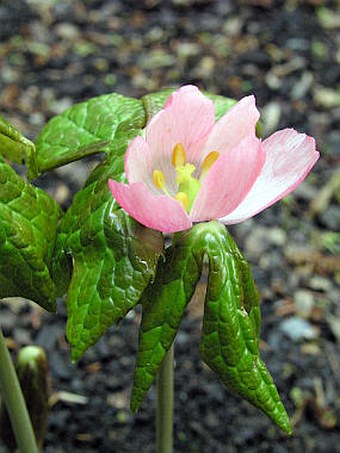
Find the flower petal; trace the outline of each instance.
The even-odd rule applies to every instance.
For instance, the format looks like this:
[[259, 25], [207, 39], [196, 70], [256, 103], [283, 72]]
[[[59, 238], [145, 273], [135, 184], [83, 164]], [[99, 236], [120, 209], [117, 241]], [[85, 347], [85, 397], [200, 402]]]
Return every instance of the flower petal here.
[[275, 133], [263, 142], [263, 147], [266, 153], [266, 161], [259, 177], [249, 193], [243, 201], [235, 210], [225, 217], [220, 219], [224, 224], [232, 224], [241, 222], [253, 216], [279, 200], [292, 191], [304, 180], [319, 157], [319, 153], [315, 150], [315, 142], [313, 138], [299, 133], [292, 129], [286, 129]]
[[150, 147], [153, 161], [153, 168], [161, 169], [169, 180], [170, 190], [176, 191], [176, 186], [175, 182], [176, 176], [171, 159], [173, 147], [178, 143], [182, 143], [186, 150], [188, 162], [194, 163], [192, 154], [197, 152], [196, 142], [204, 141], [200, 148], [202, 150], [205, 141], [215, 123], [214, 104], [199, 91], [197, 87], [188, 85], [183, 87], [171, 94], [163, 109], [155, 115], [147, 126], [146, 131], [146, 140]]
[[208, 172], [194, 203], [190, 216], [193, 221], [201, 221], [219, 218], [225, 216], [236, 208], [238, 204], [242, 201], [249, 191], [260, 173], [265, 161], [265, 154], [260, 140], [252, 136], [244, 139], [232, 152], [222, 154], [212, 166]]
[[150, 185], [151, 181], [152, 171], [152, 160], [150, 150], [148, 145], [144, 139], [140, 136], [136, 136], [130, 143], [126, 152], [124, 162], [125, 173], [129, 183], [133, 183], [143, 181]]
[[143, 183], [139, 182], [127, 185], [109, 179], [109, 186], [113, 196], [119, 205], [132, 217], [142, 224], [150, 228], [164, 232], [170, 233], [185, 230], [191, 227], [192, 223], [189, 217], [179, 202], [165, 195], [153, 195]]
[[255, 97], [252, 95], [243, 98], [228, 111], [215, 125], [206, 143], [201, 157], [202, 159], [213, 150], [223, 153], [233, 149], [245, 138], [255, 134], [255, 127], [260, 115], [255, 104]]

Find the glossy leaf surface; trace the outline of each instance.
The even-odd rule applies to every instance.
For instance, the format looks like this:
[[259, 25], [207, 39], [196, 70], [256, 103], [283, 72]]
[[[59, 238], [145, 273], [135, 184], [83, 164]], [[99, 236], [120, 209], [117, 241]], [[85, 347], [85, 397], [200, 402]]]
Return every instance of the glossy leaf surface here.
[[264, 412], [284, 431], [290, 433], [291, 429], [288, 417], [278, 395], [276, 388], [259, 354], [259, 342], [260, 320], [259, 297], [248, 266], [226, 229], [216, 221], [205, 224], [199, 224], [187, 232], [178, 235], [174, 245], [167, 250], [164, 263], [159, 265], [155, 281], [143, 294], [143, 316], [141, 326], [134, 386], [131, 401], [132, 410], [137, 410], [151, 385], [176, 334], [186, 306], [190, 299], [201, 274], [203, 259], [206, 255], [209, 262], [209, 273], [201, 345], [202, 358], [218, 376], [229, 390], [242, 396]]
[[135, 412], [143, 401], [145, 394], [150, 387], [174, 339], [188, 303], [190, 301], [201, 275], [203, 263], [203, 251], [200, 246], [200, 235], [195, 234], [196, 228], [185, 234], [176, 246], [172, 246], [167, 249], [164, 258], [160, 259], [155, 279], [153, 283], [147, 287], [142, 299], [143, 309], [143, 316], [139, 334], [139, 343], [135, 379], [131, 399], [131, 409]]
[[209, 240], [209, 274], [204, 313], [202, 336], [200, 347], [202, 358], [217, 375], [229, 390], [240, 395], [265, 413], [285, 432], [291, 433], [291, 428], [288, 416], [281, 401], [274, 383], [259, 354], [260, 313], [259, 304], [259, 297], [247, 263], [229, 234], [222, 226], [215, 223], [215, 234]]
[[43, 191], [28, 184], [8, 165], [0, 158], [0, 297], [21, 296], [33, 300], [49, 311], [53, 311], [55, 307], [55, 286], [50, 274], [51, 261], [54, 247], [57, 225], [62, 211], [50, 196]]
[[39, 174], [68, 163], [99, 152], [111, 152], [118, 145], [124, 142], [132, 129], [144, 126], [144, 112], [141, 101], [113, 93], [93, 98], [85, 102], [78, 103], [50, 120], [40, 133], [35, 143], [37, 152], [37, 163]]
[[60, 294], [67, 291], [67, 308], [68, 314], [67, 335], [72, 348], [72, 356], [74, 360], [78, 358], [107, 331], [110, 326], [117, 323], [137, 304], [144, 289], [154, 274], [158, 258], [163, 249], [163, 239], [161, 234], [140, 225], [128, 216], [115, 202], [108, 189], [108, 178], [124, 180], [124, 156], [127, 145], [131, 138], [138, 134], [145, 121], [144, 111], [139, 100], [134, 111], [126, 110], [125, 125], [117, 125], [116, 132], [110, 139], [110, 152], [107, 157], [91, 174], [83, 189], [77, 194], [60, 227], [58, 239], [57, 256], [54, 267], [55, 276]]

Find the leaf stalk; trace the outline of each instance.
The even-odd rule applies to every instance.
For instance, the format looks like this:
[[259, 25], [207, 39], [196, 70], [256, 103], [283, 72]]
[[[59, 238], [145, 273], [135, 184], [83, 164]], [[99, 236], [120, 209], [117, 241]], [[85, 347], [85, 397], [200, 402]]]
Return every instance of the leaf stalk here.
[[174, 397], [174, 347], [173, 343], [166, 355], [159, 372], [156, 385], [157, 391], [157, 401], [156, 424], [156, 439], [157, 453], [173, 453], [173, 419]]
[[5, 341], [1, 328], [0, 329], [0, 384], [1, 394], [7, 409], [14, 433], [19, 451], [22, 453], [39, 453], [30, 418], [15, 369], [8, 350], [6, 346]]

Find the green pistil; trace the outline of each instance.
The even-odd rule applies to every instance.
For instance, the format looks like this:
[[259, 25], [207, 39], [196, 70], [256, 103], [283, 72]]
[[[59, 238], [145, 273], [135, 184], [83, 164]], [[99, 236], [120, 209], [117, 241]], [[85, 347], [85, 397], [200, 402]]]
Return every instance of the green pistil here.
[[196, 169], [194, 165], [187, 163], [188, 164], [176, 166], [176, 173], [177, 175], [176, 182], [179, 188], [178, 191], [183, 192], [187, 195], [189, 203], [188, 202], [187, 211], [190, 212], [191, 208], [199, 190], [201, 186], [201, 184], [198, 179], [194, 178], [192, 174]]

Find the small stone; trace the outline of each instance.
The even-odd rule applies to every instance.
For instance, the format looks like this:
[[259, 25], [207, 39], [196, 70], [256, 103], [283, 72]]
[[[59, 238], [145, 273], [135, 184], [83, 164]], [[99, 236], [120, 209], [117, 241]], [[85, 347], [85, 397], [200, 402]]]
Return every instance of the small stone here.
[[296, 316], [284, 320], [280, 324], [280, 330], [288, 337], [293, 341], [297, 342], [303, 340], [303, 339], [310, 340], [317, 338], [319, 333], [318, 330], [307, 321]]
[[340, 145], [339, 147], [340, 141], [340, 131], [336, 130], [332, 130], [328, 135], [327, 140], [327, 144], [328, 152], [329, 154], [338, 158], [340, 157]]
[[265, 81], [268, 87], [272, 90], [277, 90], [281, 87], [282, 83], [282, 80], [276, 75], [270, 71], [266, 74], [265, 79]]
[[282, 112], [281, 106], [278, 102], [272, 101], [274, 102], [270, 102], [262, 109], [263, 127], [264, 136], [266, 136], [270, 134], [274, 131], [278, 129], [277, 128], [279, 124]]
[[332, 287], [332, 284], [330, 280], [324, 277], [319, 276], [315, 275], [317, 276], [312, 277], [309, 282], [309, 283], [308, 287], [316, 291], [321, 291], [326, 292], [331, 291]]
[[340, 207], [333, 205], [332, 205], [322, 214], [321, 219], [322, 223], [330, 230], [336, 231], [339, 229], [340, 221]]
[[313, 94], [314, 101], [320, 106], [326, 108], [328, 108], [339, 107], [340, 103], [340, 95], [339, 91], [331, 88], [319, 85], [315, 87]]
[[321, 351], [320, 347], [317, 344], [313, 343], [305, 343], [307, 344], [303, 344], [300, 349], [301, 353], [304, 354], [314, 356], [320, 355]]
[[63, 98], [56, 100], [51, 103], [50, 108], [51, 112], [55, 114], [56, 115], [63, 113], [66, 110], [71, 107], [73, 103], [71, 98], [69, 97], [63, 97]]
[[184, 60], [197, 55], [201, 52], [201, 48], [197, 43], [191, 42], [182, 42], [184, 43], [179, 43], [177, 46], [177, 51], [178, 57]]
[[215, 59], [209, 56], [206, 56], [201, 59], [199, 63], [195, 69], [195, 74], [200, 77], [205, 78], [206, 78], [212, 75], [214, 71], [215, 67]]
[[54, 31], [56, 35], [60, 37], [68, 40], [72, 40], [78, 38], [80, 33], [78, 27], [71, 23], [59, 23], [59, 24], [55, 26]]
[[269, 232], [268, 228], [258, 225], [256, 225], [251, 231], [249, 235], [245, 238], [245, 242], [246, 254], [248, 258], [253, 259], [259, 259], [270, 247], [270, 243], [268, 239]]
[[281, 247], [287, 242], [287, 236], [286, 232], [282, 229], [278, 227], [275, 227], [268, 230], [268, 241], [272, 243], [274, 245]]
[[314, 80], [313, 74], [311, 72], [307, 71], [302, 74], [302, 75], [300, 79], [293, 87], [291, 93], [291, 98], [295, 100], [302, 99], [304, 98], [310, 89]]
[[294, 297], [294, 301], [295, 305], [298, 315], [304, 317], [304, 318], [308, 318], [311, 313], [315, 303], [313, 295], [309, 291], [305, 290], [299, 290], [295, 292]]
[[340, 318], [338, 317], [332, 316], [334, 315], [329, 314], [326, 319], [329, 326], [333, 334], [336, 338], [339, 343], [340, 341]]
[[214, 428], [219, 425], [220, 421], [217, 417], [213, 412], [210, 412], [205, 418], [205, 422], [208, 427], [210, 428]]
[[64, 204], [69, 197], [71, 196], [71, 192], [69, 188], [66, 184], [62, 183], [58, 183], [60, 184], [57, 184], [56, 190], [54, 194], [54, 198], [57, 203], [61, 205], [65, 205]]

